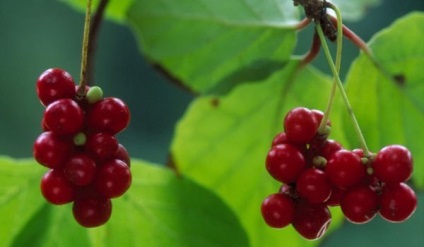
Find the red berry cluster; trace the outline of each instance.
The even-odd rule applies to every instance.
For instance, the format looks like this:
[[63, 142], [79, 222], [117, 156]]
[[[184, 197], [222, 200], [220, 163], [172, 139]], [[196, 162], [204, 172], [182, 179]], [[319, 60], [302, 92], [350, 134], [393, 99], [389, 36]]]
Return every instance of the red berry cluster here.
[[[334, 140], [328, 139], [328, 135], [316, 133], [323, 116], [321, 111], [298, 107], [288, 112], [284, 120], [284, 132], [279, 133], [273, 140], [271, 148], [266, 157], [266, 169], [272, 177], [283, 184], [278, 192], [267, 197], [263, 202], [261, 208], [262, 216], [268, 225], [275, 228], [283, 228], [290, 224], [306, 239], [318, 239], [325, 233], [331, 222], [331, 214], [328, 206], [340, 206], [345, 217], [351, 222], [359, 224], [368, 222], [378, 213], [385, 219], [391, 222], [401, 222], [409, 218], [416, 209], [417, 199], [413, 190], [405, 183], [411, 176], [413, 168], [413, 163], [410, 151], [401, 145], [393, 145], [385, 147], [376, 154], [365, 158], [362, 149], [348, 150], [344, 149], [341, 144]], [[327, 122], [327, 130], [332, 124]]]
[[75, 84], [70, 74], [61, 69], [54, 68], [46, 71], [38, 78], [36, 85], [37, 94], [42, 104], [46, 107], [42, 121], [43, 133], [37, 138], [33, 147], [33, 155], [37, 162], [50, 169], [42, 178], [40, 187], [43, 196], [49, 203], [60, 205], [73, 202], [73, 215], [77, 222], [84, 227], [95, 227], [106, 223], [110, 217], [112, 210], [111, 199], [123, 195], [130, 186], [132, 178], [130, 170], [130, 159], [127, 151], [124, 146], [119, 143], [115, 135], [125, 129], [129, 123], [130, 117], [129, 109], [124, 102], [116, 98], [103, 98], [101, 89], [97, 87], [86, 87], [86, 96], [80, 98], [77, 93], [78, 88]]

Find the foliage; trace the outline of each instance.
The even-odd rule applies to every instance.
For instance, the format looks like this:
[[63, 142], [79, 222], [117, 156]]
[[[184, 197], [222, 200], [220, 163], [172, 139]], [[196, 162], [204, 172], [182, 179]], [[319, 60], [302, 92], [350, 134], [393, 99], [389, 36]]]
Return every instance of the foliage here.
[[[298, 69], [299, 59], [292, 56], [297, 36], [294, 26], [301, 16], [299, 9], [292, 6], [292, 0], [184, 0], [180, 1], [164, 0], [111, 0], [106, 13], [107, 17], [124, 25], [129, 25], [138, 41], [141, 53], [181, 85], [199, 95], [191, 104], [176, 128], [171, 147], [171, 162], [180, 174], [144, 161], [134, 161], [132, 167], [134, 182], [127, 196], [113, 201], [114, 210], [111, 221], [105, 226], [87, 230], [80, 227], [72, 220], [71, 206], [54, 207], [45, 203], [39, 192], [38, 183], [45, 170], [32, 160], [0, 159], [0, 213], [3, 222], [0, 226], [0, 238], [2, 246], [191, 246], [273, 246], [317, 246], [321, 241], [310, 242], [303, 239], [290, 227], [283, 230], [271, 229], [264, 224], [259, 211], [261, 201], [269, 194], [278, 191], [278, 184], [265, 172], [264, 160], [273, 136], [282, 129], [282, 118], [289, 109], [300, 105], [324, 110], [332, 81], [330, 77], [310, 66]], [[421, 190], [424, 186], [424, 154], [420, 153], [424, 121], [423, 74], [421, 70], [424, 59], [423, 30], [424, 14], [417, 12], [406, 16], [375, 36], [369, 45], [381, 67], [377, 67], [367, 56], [361, 53], [353, 63], [346, 79], [349, 97], [370, 148], [375, 152], [384, 145], [395, 143], [403, 144], [412, 150], [415, 161], [413, 184]], [[341, 101], [337, 99], [331, 118], [334, 127], [330, 137], [341, 141], [347, 147], [358, 147], [358, 143]], [[341, 10], [347, 18], [359, 18], [364, 12], [365, 7], [380, 2], [376, 1], [355, 1], [350, 4], [340, 1]], [[341, 213], [334, 209], [330, 232], [340, 227], [342, 220]], [[78, 9], [86, 7], [84, 0], [60, 0]]]

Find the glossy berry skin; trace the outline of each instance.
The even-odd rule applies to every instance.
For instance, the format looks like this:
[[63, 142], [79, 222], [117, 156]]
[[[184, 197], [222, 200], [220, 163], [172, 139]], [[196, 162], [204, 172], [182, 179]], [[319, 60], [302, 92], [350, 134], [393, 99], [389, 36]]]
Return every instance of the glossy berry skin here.
[[99, 101], [93, 105], [87, 115], [87, 125], [91, 130], [99, 132], [107, 132], [113, 135], [118, 133], [123, 130], [128, 126], [130, 119], [130, 114], [129, 110], [127, 106], [122, 100], [115, 98], [109, 97]]
[[84, 119], [83, 111], [77, 103], [71, 99], [60, 99], [48, 105], [44, 113], [44, 120], [46, 127], [56, 134], [59, 135], [69, 136], [74, 135], [81, 131], [83, 127]]
[[312, 203], [322, 203], [326, 201], [330, 196], [332, 192], [332, 186], [326, 174], [322, 171], [318, 169], [314, 168], [309, 168], [302, 173], [297, 180], [296, 184], [296, 188], [298, 193], [301, 197], [306, 199]]
[[121, 144], [120, 145], [119, 143], [118, 148], [114, 156], [113, 157], [114, 159], [118, 159], [124, 161], [130, 168], [131, 164], [131, 160], [128, 152], [125, 147]]
[[343, 149], [343, 147], [341, 144], [334, 140], [329, 139], [324, 142], [323, 146], [320, 151], [321, 151], [320, 155], [328, 160], [334, 153], [338, 151]]
[[378, 210], [378, 197], [376, 192], [372, 190], [369, 186], [365, 185], [360, 185], [362, 186], [355, 187], [351, 189], [345, 193], [341, 200], [340, 206], [346, 218], [351, 222], [357, 224], [361, 224], [366, 223], [372, 220], [376, 214]]
[[407, 181], [411, 177], [413, 169], [413, 163], [412, 156], [409, 150], [403, 146], [397, 145], [391, 145], [385, 147], [378, 152], [372, 166], [374, 171], [374, 175], [383, 182], [388, 183], [398, 183]]
[[57, 170], [49, 170], [42, 178], [40, 186], [41, 192], [44, 198], [51, 204], [60, 205], [72, 202], [74, 200], [75, 192], [73, 187], [65, 178], [61, 171]]
[[131, 184], [132, 178], [130, 170], [128, 166], [122, 160], [115, 159], [106, 163], [99, 167], [95, 182], [94, 183], [95, 188], [101, 193], [108, 198], [114, 198], [118, 197], [122, 195], [127, 191]]
[[379, 213], [385, 220], [396, 223], [402, 222], [406, 220], [415, 212], [417, 205], [417, 198], [414, 192], [407, 184], [403, 183], [394, 184], [386, 185], [383, 189], [379, 202], [380, 206]]
[[33, 147], [33, 156], [39, 164], [53, 169], [56, 168], [61, 167], [68, 157], [73, 151], [73, 147], [72, 142], [62, 139], [53, 133], [49, 131], [50, 132], [45, 132], [40, 135], [36, 140]]
[[309, 240], [313, 240], [318, 239], [324, 235], [329, 226], [331, 222], [331, 215], [330, 211], [325, 204], [313, 204], [303, 201], [297, 205], [295, 211], [295, 215], [292, 224], [296, 231], [305, 238]]
[[366, 174], [366, 170], [364, 165], [363, 165], [359, 156], [352, 152], [347, 150], [339, 150], [332, 155], [328, 161], [325, 170], [332, 184], [333, 184], [341, 189], [349, 188], [359, 183], [365, 178]]
[[316, 134], [319, 123], [315, 117], [311, 110], [303, 107], [297, 107], [288, 112], [285, 118], [284, 123], [284, 128], [288, 139], [293, 142], [298, 143], [303, 143], [305, 144], [310, 142]]
[[87, 155], [83, 153], [78, 153], [73, 155], [69, 158], [65, 164], [63, 169], [65, 177], [69, 181], [73, 184], [80, 186], [88, 185], [94, 178], [96, 173], [96, 165], [94, 161]]
[[306, 165], [305, 160], [301, 152], [295, 147], [289, 144], [281, 144], [271, 148], [266, 158], [266, 168], [270, 175], [277, 180], [284, 183], [290, 183], [295, 182], [297, 178], [305, 168]]
[[337, 187], [333, 186], [332, 188], [332, 192], [330, 198], [324, 203], [328, 206], [332, 206], [332, 207], [341, 205], [340, 204], [341, 200], [346, 192], [346, 190], [343, 190]]
[[73, 215], [76, 221], [81, 225], [88, 228], [97, 227], [102, 225], [106, 223], [109, 219], [111, 215], [112, 211], [112, 204], [111, 200], [98, 195], [93, 195], [91, 196], [86, 196], [76, 199], [73, 205]]
[[273, 194], [267, 197], [263, 202], [261, 206], [261, 212], [265, 222], [271, 227], [276, 228], [282, 228], [288, 226], [292, 221], [294, 216], [295, 204], [293, 200], [287, 196], [278, 192], [277, 194]]
[[86, 150], [88, 154], [92, 155], [95, 159], [102, 161], [108, 160], [114, 156], [118, 150], [119, 144], [117, 140], [113, 135], [106, 133], [96, 133], [98, 134], [89, 135], [87, 138], [85, 145], [85, 150]]
[[71, 75], [67, 72], [61, 69], [57, 68], [53, 68], [47, 70], [41, 74], [36, 83], [36, 88], [37, 94], [42, 104], [46, 106], [55, 101], [59, 99], [68, 98], [73, 98], [75, 94], [75, 88], [74, 81]]

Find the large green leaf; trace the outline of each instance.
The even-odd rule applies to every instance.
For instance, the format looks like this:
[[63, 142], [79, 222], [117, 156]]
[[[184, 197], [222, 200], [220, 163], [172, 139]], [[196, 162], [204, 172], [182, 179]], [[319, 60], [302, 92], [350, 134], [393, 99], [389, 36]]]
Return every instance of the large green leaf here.
[[133, 184], [129, 191], [121, 198], [113, 200], [113, 212], [110, 221], [104, 226], [88, 230], [78, 225], [72, 217], [71, 205], [59, 206], [53, 206], [46, 203], [40, 194], [38, 185], [42, 175], [46, 170], [31, 160], [13, 160], [6, 158], [0, 158], [0, 246], [26, 247], [81, 246], [87, 247], [94, 246], [104, 247], [127, 246], [146, 246], [151, 247], [160, 246], [187, 247], [210, 246], [244, 247], [249, 246], [247, 237], [236, 217], [220, 199], [209, 191], [182, 177], [178, 177], [171, 171], [165, 168], [148, 164], [140, 161], [134, 161], [132, 166], [133, 178]]
[[[119, 23], [124, 23], [126, 20], [126, 13], [128, 9], [135, 0], [109, 0], [109, 2], [106, 11], [106, 17]], [[78, 10], [82, 11], [86, 11], [85, 10], [87, 4], [87, 0], [58, 0], [60, 1], [70, 5]], [[95, 9], [95, 8], [98, 4], [100, 0], [93, 0], [93, 13]]]
[[[424, 41], [424, 31], [423, 27], [424, 19], [424, 13], [415, 12], [397, 21], [388, 28], [375, 35], [369, 45], [384, 71], [379, 69], [363, 54], [354, 62], [347, 77], [348, 93], [355, 112], [368, 144], [372, 151], [376, 152], [384, 146], [391, 144], [404, 144], [412, 151], [415, 163], [413, 178], [415, 183], [422, 188], [424, 187], [424, 157], [423, 146], [424, 133], [423, 129], [424, 123]], [[351, 123], [347, 122], [346, 132], [353, 146], [359, 146], [357, 139], [350, 128]]]
[[[279, 64], [287, 60], [292, 52], [295, 44], [295, 32], [293, 24], [298, 20], [298, 9], [294, 7], [292, 0], [230, 0], [182, 0], [177, 2], [173, 0], [137, 0], [130, 9], [128, 18], [138, 39], [139, 46], [144, 54], [152, 61], [169, 72], [172, 77], [192, 90], [201, 93], [213, 91], [218, 87], [218, 92], [227, 91], [234, 85], [235, 75], [241, 75], [246, 72], [271, 65]], [[280, 67], [274, 66], [274, 70]], [[260, 79], [267, 76], [263, 75]]]
[[[284, 116], [292, 107], [299, 106], [321, 109], [325, 107], [329, 91], [330, 81], [316, 70], [308, 68], [296, 72], [298, 61], [291, 61], [281, 70], [267, 80], [260, 83], [240, 85], [229, 94], [221, 97], [206, 96], [200, 97], [193, 102], [183, 119], [179, 122], [172, 145], [172, 152], [175, 163], [181, 173], [191, 178], [219, 194], [233, 209], [239, 216], [249, 235], [252, 246], [314, 246], [318, 243], [304, 240], [291, 227], [281, 230], [276, 230], [266, 226], [260, 213], [260, 206], [264, 198], [270, 194], [277, 192], [279, 186], [266, 171], [264, 162], [274, 135], [283, 130], [282, 123]], [[340, 221], [340, 214], [335, 211], [333, 227], [338, 225]]]

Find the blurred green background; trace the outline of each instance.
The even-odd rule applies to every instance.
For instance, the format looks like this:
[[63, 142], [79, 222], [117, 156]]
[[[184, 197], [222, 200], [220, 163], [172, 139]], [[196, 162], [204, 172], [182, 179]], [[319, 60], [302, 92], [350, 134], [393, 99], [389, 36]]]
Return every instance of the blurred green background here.
[[[0, 154], [18, 158], [31, 156], [33, 141], [41, 133], [40, 120], [44, 110], [37, 98], [35, 91], [35, 80], [45, 70], [52, 67], [60, 67], [71, 73], [77, 82], [79, 79], [83, 18], [82, 14], [55, 0], [30, 0], [22, 1], [0, 0], [0, 81], [1, 85], [0, 110]], [[159, 163], [165, 162], [175, 124], [182, 115], [193, 96], [172, 84], [151, 68], [138, 51], [135, 40], [129, 27], [105, 21], [99, 37], [96, 58], [95, 83], [101, 86], [106, 96], [114, 96], [122, 99], [129, 105], [132, 115], [132, 122], [127, 130], [119, 135], [119, 139], [128, 149], [132, 156]], [[386, 246], [424, 246], [424, 214], [422, 205], [414, 217], [405, 224], [388, 224], [378, 219], [363, 226], [352, 225], [348, 223], [325, 241], [323, 246]], [[371, 8], [365, 18], [358, 22], [344, 22], [366, 41], [376, 32], [386, 27], [397, 18], [413, 10], [424, 10], [424, 0], [383, 0], [381, 5], [375, 8]], [[358, 50], [345, 41], [342, 74], [346, 73], [351, 60], [358, 54]], [[308, 49], [312, 33], [310, 27], [299, 35], [299, 43], [295, 54], [302, 54]], [[321, 54], [314, 64], [328, 73], [327, 64]], [[396, 241], [398, 234], [402, 235], [403, 240], [410, 239], [409, 243]], [[421, 192], [420, 204], [424, 199]]]

